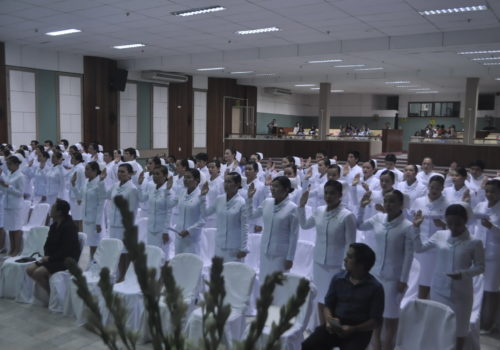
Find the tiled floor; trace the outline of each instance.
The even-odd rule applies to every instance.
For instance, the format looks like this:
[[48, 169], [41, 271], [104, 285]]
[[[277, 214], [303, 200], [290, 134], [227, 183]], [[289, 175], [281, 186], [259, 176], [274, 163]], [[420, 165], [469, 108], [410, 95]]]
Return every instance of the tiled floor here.
[[[75, 326], [73, 320], [50, 312], [45, 308], [23, 304], [20, 304], [10, 300], [0, 299], [0, 349], [25, 350], [31, 349], [36, 350], [57, 349], [74, 350], [78, 349], [85, 350], [94, 350], [107, 349], [103, 344], [99, 337], [84, 328]], [[481, 350], [500, 350], [500, 336], [497, 334], [492, 336], [483, 336], [481, 339]], [[144, 345], [136, 347], [139, 350], [152, 348], [151, 345]]]

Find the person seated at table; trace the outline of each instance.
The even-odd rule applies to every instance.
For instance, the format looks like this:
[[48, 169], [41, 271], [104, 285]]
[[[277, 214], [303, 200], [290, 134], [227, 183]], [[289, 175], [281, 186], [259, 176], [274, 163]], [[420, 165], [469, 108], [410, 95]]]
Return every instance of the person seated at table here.
[[384, 307], [384, 288], [369, 272], [375, 263], [376, 258], [373, 250], [364, 243], [351, 243], [344, 261], [345, 270], [333, 276], [324, 302], [325, 306], [324, 310], [325, 324], [316, 328], [314, 332], [302, 343], [302, 350], [312, 350], [331, 349], [338, 346], [341, 350], [363, 350], [368, 346], [373, 330], [381, 324]]
[[50, 215], [54, 223], [50, 227], [44, 247], [44, 255], [42, 259], [34, 263], [27, 268], [27, 274], [48, 293], [50, 293], [49, 280], [50, 276], [55, 273], [66, 269], [65, 261], [68, 257], [78, 261], [81, 252], [80, 247], [77, 228], [71, 216], [69, 215], [70, 207], [69, 203], [61, 199], [57, 199], [51, 208]]

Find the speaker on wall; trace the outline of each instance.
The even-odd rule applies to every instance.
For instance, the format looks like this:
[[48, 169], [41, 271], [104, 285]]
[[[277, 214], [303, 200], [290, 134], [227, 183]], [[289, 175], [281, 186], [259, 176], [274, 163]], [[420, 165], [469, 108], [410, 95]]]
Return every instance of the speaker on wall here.
[[128, 75], [128, 71], [123, 69], [118, 69], [111, 73], [110, 80], [110, 85], [111, 89], [121, 91], [125, 91], [126, 84]]

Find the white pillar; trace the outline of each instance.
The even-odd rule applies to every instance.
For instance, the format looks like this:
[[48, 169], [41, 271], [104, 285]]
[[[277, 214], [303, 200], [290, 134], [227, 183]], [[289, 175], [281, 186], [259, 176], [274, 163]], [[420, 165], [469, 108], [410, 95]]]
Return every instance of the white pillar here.
[[474, 144], [476, 129], [477, 106], [478, 102], [478, 88], [479, 78], [466, 78], [466, 84], [464, 114], [464, 144]]
[[318, 120], [319, 135], [321, 140], [325, 140], [330, 128], [330, 119], [329, 102], [329, 98], [331, 94], [331, 83], [327, 83], [323, 82], [324, 83], [320, 83], [319, 104], [319, 122]]

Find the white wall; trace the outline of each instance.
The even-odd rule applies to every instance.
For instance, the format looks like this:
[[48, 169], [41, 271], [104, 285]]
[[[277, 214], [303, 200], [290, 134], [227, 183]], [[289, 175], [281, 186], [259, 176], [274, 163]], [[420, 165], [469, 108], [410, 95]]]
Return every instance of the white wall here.
[[264, 92], [263, 88], [258, 87], [257, 96], [257, 113], [268, 113], [303, 116], [316, 116], [318, 113], [318, 106], [317, 97], [315, 100], [314, 95], [293, 94], [288, 96], [277, 96]]
[[153, 86], [153, 148], [168, 148], [168, 87], [164, 86]]
[[137, 85], [133, 83], [127, 83], [125, 91], [120, 92], [120, 129], [119, 133], [120, 139], [120, 148], [123, 149], [130, 147], [137, 148]]
[[71, 145], [81, 141], [83, 139], [82, 132], [82, 103], [81, 88], [82, 84], [81, 77], [59, 75], [59, 113], [60, 139], [67, 139]]
[[37, 139], [36, 108], [35, 81], [35, 74], [31, 72], [10, 69], [9, 72], [9, 87], [10, 109], [10, 142], [17, 146], [21, 144], [28, 144], [33, 139]]
[[43, 50], [17, 45], [13, 43], [7, 42], [5, 46], [6, 65], [49, 70], [72, 73], [83, 74], [83, 56], [81, 55], [47, 50]]
[[193, 148], [206, 148], [206, 137], [207, 115], [207, 93], [203, 91], [194, 91], [194, 117], [193, 140]]

